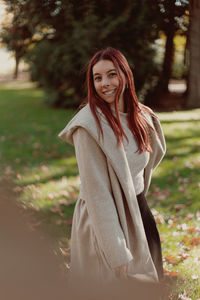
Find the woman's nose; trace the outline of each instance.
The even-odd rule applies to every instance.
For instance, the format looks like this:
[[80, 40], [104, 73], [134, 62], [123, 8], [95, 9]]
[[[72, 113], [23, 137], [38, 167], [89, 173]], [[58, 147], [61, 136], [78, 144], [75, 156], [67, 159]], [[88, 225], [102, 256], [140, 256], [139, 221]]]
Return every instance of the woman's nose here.
[[109, 86], [110, 84], [110, 82], [108, 78], [106, 77], [105, 76], [102, 80], [102, 86]]

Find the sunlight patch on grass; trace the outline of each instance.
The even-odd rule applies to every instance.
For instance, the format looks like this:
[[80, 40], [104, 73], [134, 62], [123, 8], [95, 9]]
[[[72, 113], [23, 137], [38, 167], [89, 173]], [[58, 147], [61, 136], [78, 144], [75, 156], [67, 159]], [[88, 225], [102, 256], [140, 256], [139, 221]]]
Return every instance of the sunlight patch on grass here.
[[71, 156], [73, 157], [58, 159], [60, 160], [55, 160], [48, 164], [40, 164], [39, 166], [31, 168], [27, 168], [22, 174], [18, 174], [16, 180], [15, 179], [16, 184], [21, 185], [25, 185], [33, 183], [36, 183], [34, 184], [45, 182], [54, 178], [59, 178], [62, 176], [73, 176], [78, 174], [78, 169], [76, 160], [75, 156]]
[[37, 83], [32, 82], [28, 81], [9, 81], [11, 82], [0, 83], [0, 89], [8, 90], [13, 89], [21, 90], [22, 89], [30, 89], [35, 88], [37, 87]]
[[46, 210], [58, 205], [59, 203], [67, 206], [73, 203], [77, 200], [79, 191], [80, 180], [79, 175], [75, 177], [63, 177], [59, 180], [50, 180], [45, 183], [33, 184], [28, 185], [23, 188], [23, 193], [21, 197], [22, 202], [26, 205], [37, 210]]
[[186, 121], [200, 120], [200, 109], [194, 109], [192, 110], [180, 111], [176, 111], [161, 113], [156, 113], [159, 117], [159, 119], [163, 122], [167, 121], [168, 122]]

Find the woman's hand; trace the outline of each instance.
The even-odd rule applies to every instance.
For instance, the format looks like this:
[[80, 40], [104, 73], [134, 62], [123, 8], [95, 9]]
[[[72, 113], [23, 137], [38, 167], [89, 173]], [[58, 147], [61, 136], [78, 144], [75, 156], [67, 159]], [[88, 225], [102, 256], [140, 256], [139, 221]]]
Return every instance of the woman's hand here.
[[119, 279], [123, 279], [127, 278], [129, 263], [122, 265], [118, 267], [114, 268], [115, 274]]

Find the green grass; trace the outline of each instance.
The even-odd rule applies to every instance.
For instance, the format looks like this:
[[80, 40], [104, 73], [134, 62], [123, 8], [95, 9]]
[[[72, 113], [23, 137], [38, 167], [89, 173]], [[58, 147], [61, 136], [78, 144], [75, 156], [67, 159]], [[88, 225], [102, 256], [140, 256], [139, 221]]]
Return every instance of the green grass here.
[[69, 241], [71, 226], [71, 222], [75, 201], [77, 198], [79, 186], [78, 170], [74, 153], [74, 148], [60, 139], [57, 135], [73, 115], [75, 111], [49, 108], [43, 102], [43, 91], [35, 88], [32, 84], [24, 83], [0, 85], [0, 109], [1, 113], [0, 124], [1, 131], [0, 138], [0, 176], [10, 179], [15, 182], [18, 200], [23, 206], [32, 210], [37, 218], [48, 232], [53, 235], [58, 237], [60, 247], [64, 249], [69, 246]]
[[[78, 196], [79, 188], [79, 176], [73, 147], [59, 139], [57, 135], [64, 127], [74, 114], [72, 110], [55, 109], [48, 107], [42, 102], [43, 96], [42, 90], [36, 88], [30, 83], [0, 84], [0, 108], [1, 112], [0, 125], [1, 130], [0, 139], [0, 160], [1, 164], [0, 175], [14, 181], [17, 200], [23, 207], [31, 209], [38, 220], [35, 226], [41, 223], [45, 230], [57, 237], [58, 246], [56, 251], [62, 251], [67, 262], [70, 256], [67, 249], [70, 245], [70, 239], [71, 223], [75, 202]], [[178, 284], [170, 299], [184, 299], [183, 296], [196, 300], [200, 297], [200, 286], [199, 282], [200, 274], [200, 179], [200, 141], [199, 137], [200, 127], [200, 109], [195, 110], [165, 113], [158, 113], [165, 135], [167, 143], [167, 154], [160, 165], [153, 174], [152, 182], [148, 196], [148, 201], [157, 222], [162, 241], [163, 256], [165, 270], [169, 276], [174, 278]]]
[[155, 171], [153, 175], [152, 183], [148, 197], [150, 204], [158, 223], [158, 227], [162, 240], [162, 246], [165, 270], [177, 279], [177, 290], [174, 294], [173, 299], [187, 299], [182, 297], [184, 296], [195, 300], [200, 297], [200, 287], [199, 283], [200, 275], [200, 200], [200, 141], [199, 137], [200, 129], [200, 109], [195, 110], [157, 114], [161, 120], [167, 143], [167, 152], [161, 164]]

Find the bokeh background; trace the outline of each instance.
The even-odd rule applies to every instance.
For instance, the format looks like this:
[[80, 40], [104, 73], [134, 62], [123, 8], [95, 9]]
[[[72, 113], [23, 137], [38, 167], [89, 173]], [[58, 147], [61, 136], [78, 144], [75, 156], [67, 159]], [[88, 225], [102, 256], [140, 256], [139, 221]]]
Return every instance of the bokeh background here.
[[[59, 139], [57, 135], [77, 111], [78, 106], [86, 98], [85, 76], [89, 59], [97, 50], [109, 46], [117, 48], [126, 56], [133, 71], [137, 94], [140, 101], [154, 110], [160, 119], [167, 142], [167, 152], [160, 166], [155, 170], [148, 196], [148, 201], [155, 218], [161, 236], [165, 274], [174, 287], [169, 299], [195, 300], [200, 299], [200, 236], [200, 112], [200, 0], [125, 0], [121, 1], [93, 0], [11, 0], [0, 0], [0, 166], [1, 214], [7, 218], [9, 228], [9, 220], [15, 220], [3, 204], [17, 204], [21, 214], [26, 216], [23, 224], [38, 234], [38, 244], [41, 235], [46, 238], [51, 245], [53, 254], [60, 258], [59, 267], [62, 274], [67, 274], [70, 262], [70, 234], [74, 207], [78, 197], [80, 180], [73, 147]], [[11, 236], [4, 235], [5, 245]], [[30, 253], [30, 261], [34, 254]], [[11, 247], [18, 247], [17, 243]]]

